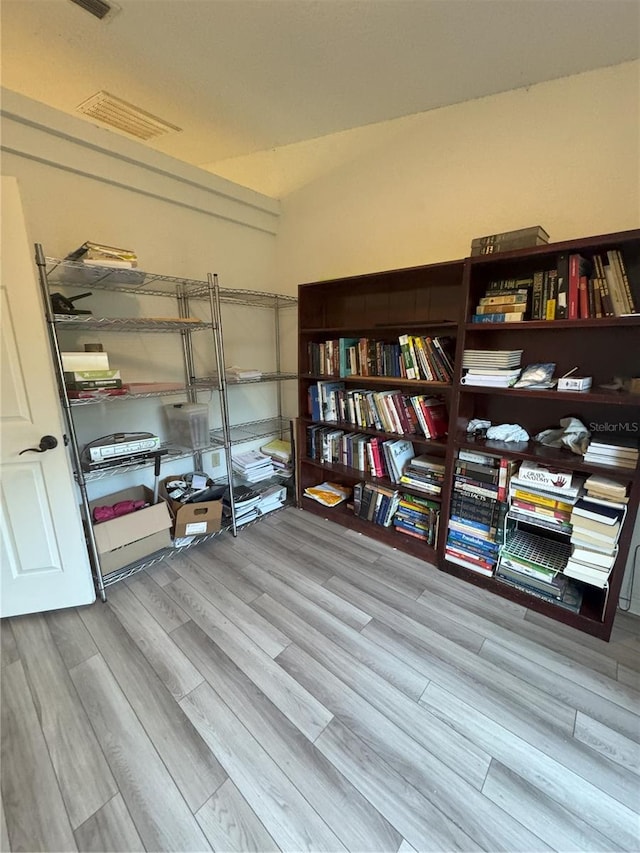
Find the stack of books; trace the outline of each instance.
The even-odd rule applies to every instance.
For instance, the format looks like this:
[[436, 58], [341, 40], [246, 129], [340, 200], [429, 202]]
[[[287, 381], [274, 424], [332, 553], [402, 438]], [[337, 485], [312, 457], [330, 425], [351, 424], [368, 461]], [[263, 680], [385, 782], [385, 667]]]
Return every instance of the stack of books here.
[[627, 486], [619, 482], [597, 475], [590, 475], [584, 484], [585, 494], [586, 498], [594, 498], [598, 500], [610, 501], [624, 504], [628, 503], [627, 490]]
[[463, 368], [466, 372], [461, 379], [461, 383], [466, 385], [486, 387], [511, 387], [517, 380], [521, 371], [522, 350], [505, 351], [501, 350], [465, 350], [463, 357]]
[[274, 475], [275, 469], [269, 457], [256, 450], [252, 450], [237, 454], [232, 459], [232, 464], [233, 470], [243, 478], [250, 483], [255, 483], [269, 478]]
[[495, 323], [518, 322], [523, 321], [528, 310], [528, 304], [531, 279], [525, 279], [521, 281], [524, 286], [514, 289], [506, 286], [505, 282], [500, 281], [491, 283], [484, 297], [480, 298], [479, 303], [472, 318], [472, 323]]
[[[260, 493], [247, 486], [239, 485], [234, 488], [234, 506], [236, 521], [236, 526], [241, 526], [254, 520], [259, 517], [260, 513], [258, 509], [258, 504], [260, 500]], [[223, 514], [230, 522], [231, 516], [231, 503], [229, 490], [227, 490], [223, 497]]]
[[354, 499], [353, 508], [356, 516], [384, 527], [390, 527], [400, 500], [400, 492], [380, 485], [360, 482], [355, 485], [353, 495]]
[[506, 232], [498, 233], [472, 239], [471, 246], [471, 256], [491, 254], [548, 244], [550, 235], [540, 226], [530, 226]]
[[573, 550], [564, 572], [567, 576], [602, 589], [606, 587], [618, 553], [618, 541], [626, 513], [626, 504], [587, 496], [575, 502], [571, 518], [573, 527], [571, 542]]
[[441, 458], [423, 454], [411, 459], [404, 469], [399, 481], [403, 485], [407, 486], [414, 490], [436, 496], [441, 494], [445, 471], [445, 465]]
[[591, 440], [584, 458], [585, 462], [593, 463], [628, 469], [636, 469], [639, 456], [638, 442], [636, 439], [610, 438], [605, 441]]
[[423, 540], [427, 545], [434, 545], [437, 539], [437, 535], [440, 515], [440, 505], [427, 499], [419, 498], [409, 494], [401, 494], [398, 506], [393, 519], [393, 526], [397, 532]]
[[136, 254], [133, 250], [109, 246], [90, 241], [86, 241], [77, 249], [65, 256], [67, 260], [78, 260], [88, 265], [115, 268], [130, 269], [136, 267], [138, 262]]
[[497, 562], [507, 505], [505, 501], [509, 479], [513, 464], [507, 459], [460, 449], [456, 462], [447, 541], [445, 551], [449, 561], [487, 576], [492, 576]]
[[579, 588], [568, 580], [563, 574], [571, 552], [571, 545], [567, 542], [553, 540], [518, 528], [507, 539], [501, 550], [500, 559], [496, 572], [496, 577], [499, 581], [576, 612], [580, 609], [582, 598]]
[[513, 476], [510, 483], [509, 496], [510, 500], [509, 517], [518, 522], [532, 525], [545, 530], [563, 534], [567, 536], [571, 534], [571, 514], [578, 492], [560, 493], [551, 486], [544, 488]]

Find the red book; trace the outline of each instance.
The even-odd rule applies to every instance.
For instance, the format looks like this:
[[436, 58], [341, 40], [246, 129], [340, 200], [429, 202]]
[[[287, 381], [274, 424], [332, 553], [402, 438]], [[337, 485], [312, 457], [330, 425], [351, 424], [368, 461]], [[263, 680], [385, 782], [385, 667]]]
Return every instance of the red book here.
[[588, 277], [585, 275], [579, 277], [579, 299], [580, 319], [588, 319], [590, 315], [589, 313], [588, 290]]
[[372, 456], [374, 471], [374, 476], [381, 477], [385, 476], [385, 471], [382, 460], [380, 450], [380, 439], [376, 438], [371, 438], [370, 443]]
[[579, 277], [580, 255], [574, 254], [569, 257], [569, 277], [568, 300], [568, 319], [579, 319], [579, 303], [578, 299], [579, 287]]
[[446, 406], [443, 401], [433, 398], [424, 398], [420, 400], [421, 408], [430, 433], [430, 438], [435, 439], [446, 435], [448, 430], [448, 416]]

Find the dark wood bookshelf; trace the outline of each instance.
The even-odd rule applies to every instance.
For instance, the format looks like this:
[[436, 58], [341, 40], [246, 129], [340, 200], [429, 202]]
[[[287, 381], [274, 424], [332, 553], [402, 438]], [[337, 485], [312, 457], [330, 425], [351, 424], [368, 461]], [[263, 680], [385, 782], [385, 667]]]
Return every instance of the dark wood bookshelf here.
[[[404, 270], [394, 270], [299, 286], [299, 412], [297, 440], [298, 505], [432, 563], [436, 555], [438, 568], [595, 636], [608, 639], [615, 614], [640, 499], [640, 470], [588, 463], [572, 452], [529, 442], [517, 444], [475, 439], [464, 432], [471, 418], [489, 419], [493, 424], [518, 423], [533, 437], [542, 430], [557, 427], [563, 417], [576, 416], [590, 429], [595, 440], [616, 434], [608, 426], [640, 430], [640, 395], [602, 389], [616, 377], [640, 376], [639, 315], [571, 320], [530, 320], [517, 323], [470, 323], [471, 315], [492, 281], [531, 276], [534, 272], [556, 270], [559, 254], [580, 254], [589, 259], [613, 249], [622, 251], [638, 309], [640, 300], [640, 228]], [[577, 613], [448, 561], [445, 552], [455, 458], [461, 447], [510, 459], [529, 460], [586, 475], [599, 474], [629, 485], [628, 513], [618, 542], [619, 556], [609, 578], [609, 595], [585, 583], [581, 611]], [[404, 389], [444, 396], [449, 410], [450, 436], [435, 443], [418, 436], [389, 434], [348, 424], [321, 424], [391, 439], [403, 438], [444, 459], [446, 471], [441, 497], [441, 513], [437, 548], [430, 548], [419, 541], [355, 517], [346, 504], [331, 510], [301, 496], [304, 488], [328, 478], [351, 485], [358, 481], [383, 482], [343, 466], [328, 466], [306, 458], [306, 428], [314, 422], [308, 415], [308, 387], [321, 380], [344, 381], [347, 388], [354, 385]], [[377, 336], [390, 342], [400, 334], [422, 334], [425, 328], [456, 338], [454, 377], [452, 385], [391, 377], [334, 377], [306, 374], [309, 344], [336, 336], [355, 337]], [[523, 349], [522, 365], [555, 362], [555, 378], [577, 368], [576, 375], [593, 377], [590, 392], [514, 389], [462, 385], [462, 354], [465, 349]], [[406, 488], [407, 493], [430, 499], [428, 495]]]

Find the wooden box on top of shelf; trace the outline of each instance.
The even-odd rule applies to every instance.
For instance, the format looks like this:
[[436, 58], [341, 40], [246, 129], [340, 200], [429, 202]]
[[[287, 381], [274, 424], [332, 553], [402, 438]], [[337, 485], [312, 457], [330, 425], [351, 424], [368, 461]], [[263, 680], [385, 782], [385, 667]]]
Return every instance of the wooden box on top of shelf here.
[[[361, 481], [397, 488], [389, 479], [375, 477], [337, 463], [322, 463], [308, 458], [306, 451], [308, 426], [322, 422], [312, 419], [309, 407], [309, 388], [319, 380], [334, 378], [345, 383], [346, 387], [380, 390], [400, 389], [403, 394], [418, 393], [442, 396], [449, 408], [450, 383], [386, 376], [347, 376], [312, 373], [309, 361], [309, 345], [343, 337], [371, 338], [397, 344], [400, 334], [456, 337], [462, 314], [464, 260], [299, 285], [299, 414], [297, 430], [297, 470], [298, 502], [305, 510], [329, 517], [337, 522], [434, 563], [437, 550], [421, 541], [357, 517], [346, 503], [329, 509], [303, 496], [305, 488], [328, 479], [352, 486]], [[432, 441], [415, 434], [402, 435], [341, 423], [326, 424], [386, 439], [406, 439], [414, 443], [416, 453], [426, 453], [444, 458], [447, 445], [447, 437]], [[409, 494], [412, 489], [402, 487]]]
[[[577, 368], [577, 375], [593, 377], [590, 391], [532, 390], [461, 385], [461, 358], [452, 395], [452, 422], [455, 413], [456, 428], [447, 453], [449, 470], [459, 448], [469, 448], [521, 460], [526, 459], [585, 474], [597, 473], [628, 484], [629, 510], [619, 543], [619, 556], [610, 578], [608, 594], [594, 587], [586, 587], [582, 609], [577, 615], [446, 561], [443, 538], [440, 545], [440, 564], [443, 569], [602, 638], [609, 638], [640, 498], [640, 471], [590, 464], [569, 451], [545, 447], [534, 442], [518, 443], [469, 439], [464, 429], [472, 418], [487, 419], [494, 424], [518, 423], [533, 437], [542, 430], [558, 426], [562, 417], [577, 416], [596, 438], [624, 434], [640, 438], [640, 395], [601, 388], [618, 377], [640, 376], [640, 315], [492, 323], [472, 323], [471, 317], [491, 282], [531, 276], [534, 272], [557, 269], [560, 256], [578, 254], [590, 261], [594, 256], [615, 249], [622, 251], [637, 301], [640, 301], [640, 229], [559, 243], [529, 249], [469, 259], [465, 269], [466, 316], [460, 332], [459, 349], [522, 350], [522, 366], [539, 363], [556, 363], [555, 377]], [[447, 524], [451, 477], [444, 497], [442, 523]]]

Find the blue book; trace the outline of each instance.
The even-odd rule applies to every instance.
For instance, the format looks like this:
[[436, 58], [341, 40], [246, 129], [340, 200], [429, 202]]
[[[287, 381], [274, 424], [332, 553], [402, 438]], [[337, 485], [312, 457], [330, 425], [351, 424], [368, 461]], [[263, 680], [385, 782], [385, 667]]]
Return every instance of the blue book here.
[[312, 419], [318, 421], [322, 419], [321, 416], [320, 403], [319, 390], [317, 385], [311, 385], [309, 388], [309, 395], [311, 407], [311, 415]]
[[339, 373], [340, 377], [347, 377], [352, 375], [348, 351], [350, 347], [357, 346], [359, 339], [353, 338], [339, 338]]

